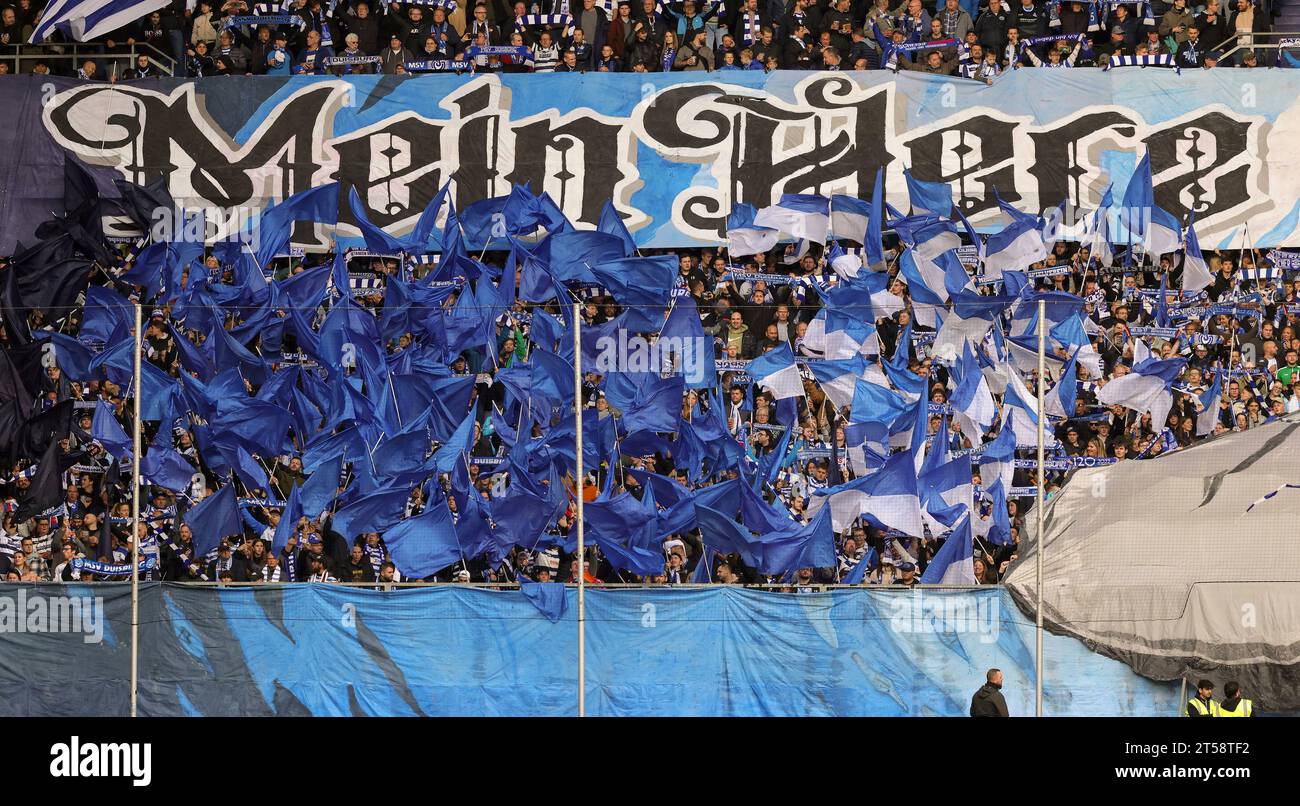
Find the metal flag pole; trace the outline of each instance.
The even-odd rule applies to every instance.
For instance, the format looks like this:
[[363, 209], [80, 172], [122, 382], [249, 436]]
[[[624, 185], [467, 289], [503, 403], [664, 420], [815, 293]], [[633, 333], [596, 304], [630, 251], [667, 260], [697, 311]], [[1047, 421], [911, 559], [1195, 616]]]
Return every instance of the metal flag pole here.
[[1036, 638], [1035, 661], [1035, 715], [1040, 718], [1043, 714], [1043, 559], [1045, 460], [1045, 364], [1046, 338], [1046, 305], [1044, 299], [1040, 299], [1038, 313], [1038, 367], [1037, 390], [1038, 406], [1037, 421], [1037, 456], [1036, 515], [1037, 527], [1035, 543], [1036, 569]]
[[135, 325], [133, 347], [133, 365], [135, 391], [133, 405], [132, 499], [131, 604], [130, 717], [138, 716], [138, 639], [139, 615], [140, 506], [141, 403], [142, 381], [141, 364], [142, 342], [142, 306], [138, 302], [135, 306]]
[[578, 573], [577, 617], [578, 623], [578, 717], [585, 717], [585, 553], [584, 530], [584, 484], [582, 406], [581, 335], [581, 303], [574, 302], [573, 310], [574, 374], [576, 453], [576, 502]]

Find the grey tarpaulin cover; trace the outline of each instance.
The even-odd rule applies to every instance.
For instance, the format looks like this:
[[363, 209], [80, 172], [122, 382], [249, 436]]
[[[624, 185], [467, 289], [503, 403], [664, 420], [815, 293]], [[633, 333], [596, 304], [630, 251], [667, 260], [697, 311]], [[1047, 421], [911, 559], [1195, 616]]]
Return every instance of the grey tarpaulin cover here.
[[[1044, 510], [1044, 623], [1051, 631], [1076, 636], [1096, 651], [1125, 662], [1139, 674], [1158, 680], [1209, 677], [1221, 692], [1224, 681], [1236, 679], [1263, 709], [1277, 711], [1300, 708], [1300, 418], [1293, 416], [1162, 457], [1077, 471]], [[1035, 548], [1029, 538], [1005, 581], [1019, 605], [1033, 616], [1036, 595]], [[1035, 519], [1031, 512], [1025, 524], [1026, 537], [1033, 538]]]

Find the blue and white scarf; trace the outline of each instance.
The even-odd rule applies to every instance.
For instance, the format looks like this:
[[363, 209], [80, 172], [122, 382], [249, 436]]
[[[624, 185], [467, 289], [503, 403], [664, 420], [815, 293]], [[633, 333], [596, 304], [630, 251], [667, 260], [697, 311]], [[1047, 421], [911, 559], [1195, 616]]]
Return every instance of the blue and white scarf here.
[[[129, 576], [131, 572], [131, 563], [110, 563], [80, 558], [74, 558], [71, 562], [72, 569], [82, 573], [90, 573], [108, 576]], [[150, 556], [141, 559], [138, 570], [142, 573], [150, 571], [157, 565], [157, 556]]]
[[761, 18], [759, 13], [746, 11], [742, 12], [738, 20], [738, 26], [740, 29], [740, 40], [743, 47], [749, 47], [755, 42], [759, 41], [761, 30]]
[[563, 27], [566, 35], [571, 31], [574, 23], [573, 17], [567, 14], [530, 14], [517, 18], [515, 28], [516, 32], [523, 32], [525, 28], [534, 26]]
[[245, 26], [251, 26], [256, 27], [264, 25], [274, 27], [285, 25], [295, 26], [303, 30], [306, 26], [306, 20], [299, 16], [290, 14], [277, 14], [273, 15], [240, 15], [228, 17], [225, 22], [223, 28], [228, 29]]
[[1111, 57], [1107, 64], [1103, 67], [1103, 71], [1116, 67], [1127, 67], [1131, 66], [1148, 67], [1172, 67], [1176, 73], [1181, 74], [1181, 68], [1176, 62], [1173, 54], [1149, 54], [1140, 56], [1136, 55], [1116, 55]]
[[403, 67], [408, 73], [421, 72], [460, 72], [469, 71], [472, 67], [472, 63], [464, 60], [426, 60], [406, 62]]

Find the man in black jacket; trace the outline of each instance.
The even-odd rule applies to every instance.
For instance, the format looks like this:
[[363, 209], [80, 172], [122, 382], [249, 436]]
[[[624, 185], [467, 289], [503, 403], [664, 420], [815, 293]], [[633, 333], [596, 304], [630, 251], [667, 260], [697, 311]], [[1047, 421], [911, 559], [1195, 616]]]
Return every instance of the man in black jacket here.
[[423, 10], [418, 6], [412, 5], [407, 12], [407, 19], [400, 32], [403, 40], [403, 46], [413, 53], [423, 52], [425, 41], [429, 37], [430, 26], [423, 16]]
[[343, 569], [340, 575], [341, 581], [358, 583], [367, 582], [373, 582], [375, 578], [374, 570], [369, 559], [360, 545], [354, 545], [351, 550], [348, 564]]
[[1022, 0], [1022, 4], [1014, 9], [1012, 22], [1018, 29], [1022, 38], [1026, 39], [1044, 35], [1047, 31], [1048, 20], [1046, 12], [1032, 0]]
[[987, 672], [985, 685], [980, 688], [974, 695], [971, 702], [970, 711], [970, 717], [1005, 717], [1009, 716], [1005, 700], [1000, 690], [1002, 683], [1002, 672], [994, 667]]
[[147, 78], [161, 77], [161, 71], [152, 65], [148, 55], [141, 53], [137, 55], [136, 64], [133, 68], [126, 70], [123, 75], [124, 80], [135, 80]]
[[371, 14], [369, 3], [358, 3], [355, 8], [355, 14], [343, 17], [343, 26], [347, 33], [355, 33], [358, 38], [358, 48], [366, 55], [378, 55], [381, 47], [380, 40], [381, 33], [378, 19]]
[[988, 6], [975, 21], [974, 28], [980, 43], [985, 50], [1000, 54], [1005, 50], [1007, 39], [1007, 29], [1010, 25], [1010, 12], [1000, 0], [990, 0]]
[[209, 563], [205, 569], [206, 575], [209, 579], [215, 581], [224, 573], [230, 573], [233, 582], [248, 582], [247, 565], [242, 555], [233, 553], [229, 543], [224, 540], [219, 545], [217, 558]]
[[1187, 37], [1178, 47], [1176, 58], [1177, 63], [1180, 67], [1188, 69], [1202, 67], [1206, 49], [1201, 39], [1199, 29], [1195, 24], [1187, 28]]

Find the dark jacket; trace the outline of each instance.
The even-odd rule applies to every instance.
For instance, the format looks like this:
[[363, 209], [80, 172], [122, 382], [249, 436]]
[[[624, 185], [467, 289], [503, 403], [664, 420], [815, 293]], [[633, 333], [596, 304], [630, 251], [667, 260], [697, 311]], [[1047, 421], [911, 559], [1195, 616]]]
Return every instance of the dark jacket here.
[[363, 19], [358, 17], [344, 17], [344, 27], [347, 33], [355, 33], [358, 37], [358, 48], [367, 55], [378, 55], [381, 47], [379, 21], [372, 15]]
[[631, 56], [628, 66], [633, 67], [638, 64], [643, 64], [649, 72], [655, 71], [658, 67], [660, 61], [659, 48], [652, 42], [648, 40], [644, 42], [638, 41], [631, 46]]
[[1196, 16], [1195, 21], [1200, 33], [1200, 38], [1207, 48], [1213, 48], [1222, 44], [1229, 37], [1228, 16], [1222, 10], [1215, 16], [1215, 20], [1211, 22], [1207, 14], [1203, 13]]
[[987, 683], [976, 692], [971, 701], [970, 712], [970, 717], [1005, 717], [1009, 716], [1007, 705], [998, 685]]
[[391, 46], [384, 49], [381, 53], [383, 73], [391, 75], [396, 74], [398, 66], [402, 66], [409, 61], [414, 61], [414, 57], [411, 51], [407, 48], [403, 47], [398, 51], [393, 51]]
[[1010, 15], [1005, 6], [995, 13], [987, 9], [981, 13], [975, 22], [974, 27], [979, 42], [987, 50], [1000, 54], [1005, 50], [1007, 39], [1007, 31]]
[[1048, 16], [1043, 7], [1035, 4], [1026, 9], [1022, 3], [1013, 3], [1011, 11], [1012, 15], [1012, 23], [1018, 28], [1021, 39], [1026, 39], [1047, 34]]
[[358, 583], [375, 581], [375, 577], [374, 572], [368, 557], [363, 556], [360, 563], [353, 563], [350, 558], [339, 577], [341, 582], [351, 582]]
[[1182, 67], [1193, 68], [1202, 66], [1204, 57], [1207, 51], [1207, 45], [1203, 37], [1194, 42], [1189, 39], [1180, 44], [1176, 53], [1176, 62]]

